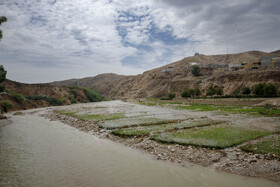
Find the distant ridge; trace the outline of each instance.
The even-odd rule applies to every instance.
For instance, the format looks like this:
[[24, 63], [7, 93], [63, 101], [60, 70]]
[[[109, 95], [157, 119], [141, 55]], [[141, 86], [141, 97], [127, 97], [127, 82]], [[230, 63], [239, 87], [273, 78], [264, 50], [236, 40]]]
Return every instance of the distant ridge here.
[[[207, 64], [211, 63], [216, 64], [249, 63], [259, 62], [262, 56], [273, 55], [280, 55], [280, 50], [269, 53], [258, 51], [249, 51], [241, 53], [233, 54], [207, 55], [203, 55], [203, 54], [191, 56], [164, 66], [147, 71], [142, 74], [133, 76], [124, 76], [111, 73], [98, 75], [94, 77], [88, 77], [80, 79], [73, 79], [62, 81], [58, 81], [49, 83], [53, 85], [65, 85], [69, 86], [74, 85], [89, 87], [99, 91], [102, 94], [111, 98], [152, 98], [165, 97], [169, 92], [173, 92], [180, 96], [181, 91], [188, 88], [199, 87], [204, 95], [210, 85], [214, 85], [223, 86], [225, 94], [232, 94], [237, 92], [246, 86], [251, 87], [261, 82], [271, 82], [276, 84], [280, 89], [280, 71], [278, 70], [271, 71], [271, 70], [246, 71], [226, 72], [225, 71], [217, 72], [206, 69], [202, 69], [202, 76], [198, 77], [193, 77], [187, 65], [191, 62], [195, 62], [201, 64]], [[162, 72], [167, 68], [172, 68], [172, 72], [167, 74]]]

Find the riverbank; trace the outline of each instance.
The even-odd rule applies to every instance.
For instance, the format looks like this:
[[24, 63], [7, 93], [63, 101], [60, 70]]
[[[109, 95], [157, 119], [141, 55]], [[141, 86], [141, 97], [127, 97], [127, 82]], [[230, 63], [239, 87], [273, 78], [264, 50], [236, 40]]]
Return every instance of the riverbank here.
[[[100, 128], [100, 124], [106, 125], [108, 120], [87, 120], [59, 113], [54, 111], [66, 111], [74, 113], [78, 111], [79, 115], [92, 114], [90, 115], [113, 114], [125, 114], [126, 120], [138, 116], [144, 117], [148, 116], [158, 117], [166, 119], [185, 119], [198, 120], [207, 118], [209, 120], [221, 120], [234, 125], [239, 124], [255, 129], [263, 129], [267, 131], [273, 129], [279, 123], [279, 119], [272, 118], [252, 117], [236, 114], [232, 115], [221, 115], [210, 112], [197, 112], [176, 110], [169, 108], [143, 106], [131, 103], [127, 103], [119, 101], [108, 102], [81, 104], [66, 106], [54, 108], [41, 115], [51, 120], [60, 121], [81, 130], [97, 136], [119, 142], [127, 146], [141, 150], [149, 154], [153, 155], [156, 159], [171, 162], [177, 163], [183, 166], [190, 162], [204, 166], [209, 166], [219, 170], [225, 171], [245, 176], [249, 176], [266, 178], [275, 181], [280, 182], [280, 160], [278, 156], [273, 154], [257, 154], [242, 151], [240, 147], [249, 143], [249, 141], [237, 146], [233, 146], [225, 149], [211, 149], [198, 146], [159, 143], [161, 142], [153, 140], [148, 136], [139, 136], [127, 137], [112, 135], [112, 129]], [[253, 141], [262, 141], [263, 139], [279, 137], [279, 134], [273, 134], [268, 136], [258, 138]]]
[[3, 127], [12, 123], [12, 121], [8, 119], [0, 119], [0, 127]]

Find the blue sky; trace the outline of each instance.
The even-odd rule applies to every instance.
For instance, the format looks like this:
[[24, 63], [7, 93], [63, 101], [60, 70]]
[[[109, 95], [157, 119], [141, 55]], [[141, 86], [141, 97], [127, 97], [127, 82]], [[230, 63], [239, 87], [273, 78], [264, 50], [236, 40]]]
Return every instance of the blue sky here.
[[0, 62], [8, 71], [8, 78], [16, 81], [30, 83], [44, 82], [92, 76], [103, 73], [113, 73], [129, 75], [139, 74], [147, 70], [168, 64], [198, 52], [209, 55], [226, 53], [228, 48], [230, 53], [234, 53], [252, 50], [260, 50], [268, 52], [280, 49], [280, 15], [279, 11], [280, 5], [279, 0], [238, 0], [234, 1], [224, 0], [199, 0], [195, 1], [187, 0], [104, 0], [20, 0], [2, 0], [0, 4], [1, 16], [6, 16], [8, 21], [0, 26], [4, 36], [0, 43]]

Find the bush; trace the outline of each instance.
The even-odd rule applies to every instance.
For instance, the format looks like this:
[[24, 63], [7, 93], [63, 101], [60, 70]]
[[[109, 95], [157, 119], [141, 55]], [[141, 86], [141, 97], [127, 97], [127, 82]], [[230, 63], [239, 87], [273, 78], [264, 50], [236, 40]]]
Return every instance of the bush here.
[[103, 100], [103, 97], [96, 91], [92, 90], [88, 88], [82, 87], [84, 88], [82, 88], [88, 98], [89, 102], [98, 102]]
[[213, 86], [210, 86], [207, 91], [206, 95], [208, 96], [212, 96], [215, 95], [215, 90]]
[[191, 71], [193, 75], [197, 77], [201, 75], [201, 70], [199, 66], [198, 65], [194, 65], [193, 67], [192, 65], [192, 70]]
[[24, 102], [25, 101], [25, 97], [22, 95], [18, 93], [12, 93], [11, 95], [13, 96], [17, 103], [21, 103], [20, 104]]
[[269, 85], [266, 84], [264, 88], [264, 96], [268, 97], [272, 96], [271, 97], [277, 96], [278, 92], [277, 94], [277, 89], [276, 85], [275, 85], [271, 83], [267, 84]]
[[104, 98], [96, 91], [92, 90], [89, 88], [77, 86], [70, 86], [69, 88], [72, 92], [74, 96], [75, 100], [77, 98], [78, 94], [78, 89], [82, 89], [87, 97], [89, 102], [98, 102], [103, 100]]
[[78, 96], [78, 90], [77, 92], [78, 86], [70, 86], [69, 88], [72, 92], [75, 98]]
[[1, 85], [0, 86], [0, 93], [5, 91], [5, 86]]
[[39, 95], [29, 95], [31, 96], [26, 96], [27, 99], [34, 100], [43, 100], [48, 102], [52, 105], [55, 106], [59, 106], [63, 104], [62, 100], [52, 97], [50, 97]]
[[171, 100], [176, 97], [175, 93], [172, 93], [172, 92], [168, 94], [168, 98]]
[[4, 112], [8, 112], [14, 105], [11, 101], [7, 100], [4, 100], [0, 102], [1, 108]]
[[181, 97], [186, 98], [191, 97], [193, 94], [193, 89], [186, 89], [188, 90], [184, 90], [181, 94]]
[[242, 91], [242, 94], [244, 95], [248, 95], [252, 92], [251, 91], [249, 87], [244, 87]]
[[70, 101], [72, 103], [77, 103], [77, 100], [76, 100], [74, 95], [72, 94], [67, 94], [66, 96]]
[[195, 88], [193, 89], [194, 95], [195, 96], [200, 96], [201, 94], [201, 92], [199, 88]]
[[271, 83], [267, 84], [265, 83], [261, 83], [257, 85], [256, 85], [254, 89], [254, 94], [258, 96], [270, 97], [274, 97], [277, 96], [278, 93], [276, 85], [275, 85]]
[[258, 96], [264, 96], [264, 88], [266, 84], [264, 83], [259, 83], [261, 84], [256, 85], [254, 89], [254, 94]]
[[219, 95], [219, 96], [223, 95], [223, 89], [220, 87], [216, 87], [215, 90], [215, 94]]

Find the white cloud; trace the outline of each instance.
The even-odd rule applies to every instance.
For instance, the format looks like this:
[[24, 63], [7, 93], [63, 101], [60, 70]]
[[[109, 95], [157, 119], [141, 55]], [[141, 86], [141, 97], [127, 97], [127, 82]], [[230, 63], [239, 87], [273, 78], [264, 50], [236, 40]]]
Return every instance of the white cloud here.
[[[46, 82], [56, 79], [63, 79], [75, 77], [93, 76], [100, 73], [113, 72], [121, 74], [130, 74], [137, 73], [178, 60], [197, 52], [208, 54], [226, 53], [227, 48], [232, 53], [255, 49], [267, 51], [279, 50], [280, 6], [277, 0], [262, 1], [258, 0], [240, 0], [236, 1], [220, 0], [199, 0], [195, 1], [187, 0], [138, 0], [134, 1], [126, 0], [79, 0], [39, 1], [33, 0], [25, 1], [7, 0], [0, 4], [1, 14], [8, 16], [8, 22], [1, 25], [5, 37], [0, 41], [0, 63], [7, 67], [9, 77], [15, 80], [25, 82]], [[124, 59], [130, 59], [125, 64]]]

